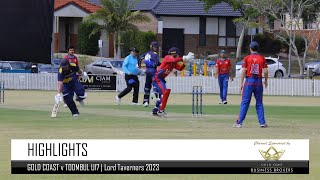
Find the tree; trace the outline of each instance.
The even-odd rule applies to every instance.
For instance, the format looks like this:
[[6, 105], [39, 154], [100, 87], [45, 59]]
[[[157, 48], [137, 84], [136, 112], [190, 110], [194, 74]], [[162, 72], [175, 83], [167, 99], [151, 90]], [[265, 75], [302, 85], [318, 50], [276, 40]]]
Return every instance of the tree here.
[[[257, 0], [252, 0], [252, 7], [257, 10], [262, 14], [271, 18], [281, 23], [281, 31], [274, 31], [272, 27], [264, 26], [264, 30], [268, 32], [272, 33], [280, 40], [285, 43], [290, 47], [297, 58], [299, 63], [300, 71], [300, 75], [303, 75], [303, 69], [308, 50], [309, 50], [310, 44], [314, 39], [316, 35], [320, 28], [320, 21], [318, 20], [320, 13], [320, 0]], [[305, 49], [304, 50], [302, 59], [301, 60], [299, 49], [296, 44], [298, 35], [302, 37], [304, 40]], [[303, 26], [302, 22], [307, 23], [313, 23], [313, 30], [305, 33], [301, 33]], [[288, 22], [284, 16], [289, 13], [290, 20]], [[289, 75], [290, 73], [290, 66], [289, 68]], [[292, 1], [292, 6], [290, 5]]]
[[93, 29], [97, 27], [98, 25], [97, 23], [91, 22], [84, 22], [80, 24], [78, 31], [78, 42], [79, 52], [82, 54], [92, 55], [94, 56], [98, 54], [99, 50], [99, 48], [97, 42], [99, 39], [101, 35], [101, 33], [100, 31], [95, 33], [95, 34], [90, 35]]
[[[113, 43], [115, 48], [114, 53], [115, 57], [120, 58], [121, 56], [121, 33], [128, 31], [138, 31], [137, 23], [146, 22], [150, 21], [150, 18], [139, 11], [131, 11], [132, 7], [133, 7], [137, 0], [134, 0], [130, 5], [128, 0], [101, 0], [102, 8], [88, 17], [88, 20], [95, 21], [101, 21], [103, 22], [102, 26], [101, 24], [91, 32], [93, 34], [98, 31], [104, 30], [110, 35], [114, 35], [114, 41]], [[116, 49], [117, 46], [117, 51]]]
[[241, 17], [234, 19], [234, 22], [240, 24], [242, 27], [241, 36], [240, 34], [239, 41], [237, 47], [236, 59], [240, 59], [241, 57], [241, 52], [243, 44], [245, 32], [250, 25], [251, 23], [249, 22], [255, 22], [257, 18], [258, 18], [260, 14], [250, 5], [251, 1], [252, 0], [199, 0], [205, 3], [205, 10], [207, 11], [213, 6], [219, 3], [224, 2], [229, 4], [233, 9], [238, 11], [241, 13], [242, 17]]

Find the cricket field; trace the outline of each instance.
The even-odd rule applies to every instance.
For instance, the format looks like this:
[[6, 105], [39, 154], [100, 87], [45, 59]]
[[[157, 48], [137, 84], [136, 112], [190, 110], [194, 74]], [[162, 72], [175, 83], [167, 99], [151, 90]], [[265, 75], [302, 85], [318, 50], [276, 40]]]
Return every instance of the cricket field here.
[[[238, 180], [320, 180], [320, 98], [314, 97], [292, 97], [264, 96], [265, 114], [269, 128], [263, 129], [259, 127], [254, 105], [255, 101], [253, 97], [248, 114], [242, 128], [231, 128], [238, 115], [241, 96], [229, 96], [227, 105], [218, 105], [218, 95], [208, 94], [203, 96], [203, 105], [204, 118], [191, 118], [191, 94], [171, 94], [167, 107], [168, 118], [160, 118], [151, 116], [152, 107], [133, 106], [129, 105], [132, 98], [132, 93], [122, 99], [122, 105], [115, 105], [115, 92], [89, 92], [85, 107], [79, 107], [80, 117], [72, 118], [69, 110], [60, 106], [57, 119], [50, 118], [56, 92], [52, 91], [27, 91], [7, 90], [5, 94], [5, 104], [0, 106], [0, 179], [42, 179], [97, 179], [120, 180], [151, 180], [155, 179], [174, 180], [180, 179], [189, 180], [207, 180], [218, 179], [229, 180], [233, 179]], [[203, 175], [75, 175], [11, 175], [10, 150], [10, 139], [272, 139], [310, 139], [310, 175], [304, 175]], [[141, 93], [139, 98], [140, 104], [143, 97]]]

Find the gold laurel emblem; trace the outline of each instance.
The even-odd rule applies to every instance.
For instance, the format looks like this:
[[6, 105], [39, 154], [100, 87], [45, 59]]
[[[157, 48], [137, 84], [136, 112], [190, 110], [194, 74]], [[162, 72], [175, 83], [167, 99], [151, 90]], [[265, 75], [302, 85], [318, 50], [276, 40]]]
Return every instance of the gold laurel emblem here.
[[269, 160], [279, 160], [282, 156], [284, 154], [285, 150], [277, 151], [277, 149], [272, 146], [266, 151], [260, 150], [259, 151], [261, 155], [262, 155], [264, 159], [268, 161]]

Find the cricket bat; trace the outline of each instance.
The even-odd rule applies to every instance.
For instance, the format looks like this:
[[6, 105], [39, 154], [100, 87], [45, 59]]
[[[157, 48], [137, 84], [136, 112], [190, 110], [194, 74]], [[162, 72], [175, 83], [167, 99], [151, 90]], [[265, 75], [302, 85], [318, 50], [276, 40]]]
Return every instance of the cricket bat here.
[[60, 104], [60, 102], [56, 103], [55, 103], [52, 111], [51, 118], [56, 118], [57, 116], [58, 111]]

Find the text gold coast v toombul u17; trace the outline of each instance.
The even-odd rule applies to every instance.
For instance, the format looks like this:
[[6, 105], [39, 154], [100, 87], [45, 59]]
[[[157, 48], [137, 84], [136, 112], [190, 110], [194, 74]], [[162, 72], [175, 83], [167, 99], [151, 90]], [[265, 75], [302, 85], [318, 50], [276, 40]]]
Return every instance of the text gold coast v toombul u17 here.
[[[14, 174], [231, 174], [309, 174], [309, 140], [302, 139], [288, 140], [275, 139], [267, 140], [222, 140], [195, 139], [177, 140], [179, 139], [165, 140], [158, 139], [148, 140], [141, 139], [121, 140], [116, 139], [108, 140], [68, 140], [64, 139], [56, 140], [44, 140], [40, 139], [24, 140], [15, 139], [11, 141], [11, 173]], [[234, 147], [237, 147], [237, 154], [235, 151]]]

